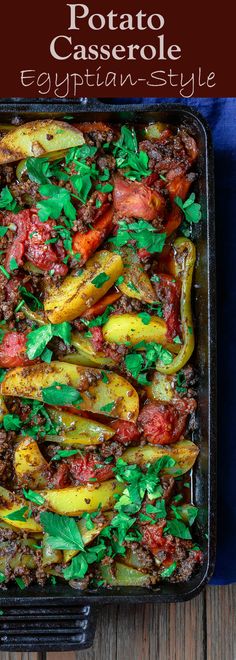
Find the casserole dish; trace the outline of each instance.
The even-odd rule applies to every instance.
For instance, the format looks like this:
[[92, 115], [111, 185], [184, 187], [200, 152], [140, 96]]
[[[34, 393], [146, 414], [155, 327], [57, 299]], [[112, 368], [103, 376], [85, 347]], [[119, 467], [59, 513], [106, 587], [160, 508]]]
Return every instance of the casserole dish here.
[[[81, 648], [91, 645], [94, 631], [94, 607], [113, 602], [147, 603], [179, 602], [196, 596], [210, 577], [214, 566], [215, 540], [216, 432], [216, 394], [215, 389], [216, 375], [215, 298], [215, 258], [213, 160], [211, 140], [208, 127], [199, 115], [188, 108], [172, 104], [152, 106], [132, 105], [113, 106], [90, 100], [86, 102], [53, 102], [2, 103], [0, 107], [0, 122], [5, 123], [17, 115], [27, 121], [47, 117], [60, 119], [65, 115], [73, 115], [77, 121], [103, 121], [111, 123], [131, 122], [135, 125], [157, 121], [173, 125], [184, 124], [195, 138], [199, 147], [198, 172], [198, 192], [203, 211], [203, 221], [194, 227], [193, 239], [196, 245], [198, 257], [195, 272], [195, 282], [193, 300], [196, 334], [195, 362], [199, 376], [198, 399], [198, 427], [194, 439], [201, 449], [192, 477], [192, 487], [195, 504], [202, 510], [198, 525], [198, 537], [204, 551], [204, 562], [200, 569], [187, 583], [164, 583], [154, 588], [121, 587], [78, 593], [66, 584], [46, 584], [44, 588], [32, 585], [23, 593], [12, 584], [1, 598], [1, 607], [4, 613], [0, 622], [0, 650], [69, 650]], [[27, 624], [23, 623], [27, 611]]]

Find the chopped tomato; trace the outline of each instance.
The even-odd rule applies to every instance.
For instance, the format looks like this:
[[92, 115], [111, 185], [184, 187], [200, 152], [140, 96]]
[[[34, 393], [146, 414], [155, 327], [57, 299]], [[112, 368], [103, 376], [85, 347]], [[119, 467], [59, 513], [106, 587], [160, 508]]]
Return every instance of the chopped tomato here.
[[51, 237], [51, 233], [54, 227], [54, 223], [51, 219], [44, 223], [39, 220], [36, 210], [32, 209], [26, 209], [17, 214], [9, 214], [9, 222], [13, 223], [17, 226], [17, 231], [7, 251], [5, 263], [5, 267], [9, 272], [11, 259], [14, 258], [20, 267], [23, 263], [23, 257], [42, 270], [46, 271], [53, 269], [58, 275], [65, 275], [68, 270], [67, 266], [60, 261], [66, 256], [66, 252], [62, 249], [58, 255], [57, 249], [47, 242]]
[[145, 437], [150, 443], [164, 445], [176, 442], [180, 437], [184, 430], [186, 425], [187, 413], [182, 414], [171, 404], [157, 402], [155, 403], [147, 403], [143, 408], [139, 416], [138, 420], [143, 429], [143, 433]]
[[[98, 456], [92, 453], [88, 453], [83, 456], [76, 456], [71, 458], [68, 464], [69, 464], [70, 475], [71, 475], [73, 479], [82, 483], [88, 483], [92, 479], [97, 479], [98, 482], [102, 482], [113, 477], [114, 475], [112, 468], [114, 464], [102, 464], [102, 459]], [[100, 465], [103, 467], [95, 467]]]
[[70, 484], [69, 473], [69, 467], [67, 463], [60, 463], [60, 464], [53, 476], [52, 479], [53, 484], [54, 488], [64, 488]]
[[116, 176], [114, 182], [113, 198], [115, 211], [119, 214], [120, 217], [129, 217], [142, 218], [145, 220], [150, 221], [154, 220], [157, 216], [163, 216], [165, 208], [165, 201], [161, 194], [152, 190], [151, 188], [144, 184], [136, 181], [132, 182], [125, 179], [120, 176]]
[[73, 242], [73, 251], [81, 255], [80, 264], [83, 265], [96, 250], [110, 232], [112, 228], [113, 208], [109, 207], [104, 214], [97, 222], [94, 227], [94, 228], [85, 233], [78, 232], [74, 235]]
[[16, 332], [7, 332], [4, 337], [0, 345], [0, 366], [4, 368], [10, 368], [27, 365], [31, 362], [28, 358], [26, 354], [26, 343], [27, 337], [24, 333]]
[[145, 248], [141, 248], [136, 252], [138, 252], [138, 256], [139, 256], [141, 260], [145, 261], [150, 258], [150, 254]]
[[163, 306], [163, 315], [167, 325], [167, 336], [169, 340], [171, 340], [180, 333], [180, 322], [179, 318], [180, 314], [180, 297], [181, 289], [179, 281], [174, 279], [171, 275], [161, 273], [158, 273], [158, 281], [153, 282], [157, 296], [157, 300], [161, 302]]
[[142, 544], [149, 548], [153, 554], [157, 554], [161, 549], [169, 553], [173, 553], [175, 549], [175, 543], [167, 537], [163, 536], [163, 531], [166, 524], [166, 520], [162, 520], [155, 524], [142, 524], [142, 533], [143, 537], [142, 540]]
[[111, 426], [116, 429], [116, 432], [112, 439], [115, 440], [126, 446], [130, 444], [139, 440], [140, 433], [136, 425], [132, 422], [125, 421], [121, 420], [117, 420], [113, 422], [112, 421]]

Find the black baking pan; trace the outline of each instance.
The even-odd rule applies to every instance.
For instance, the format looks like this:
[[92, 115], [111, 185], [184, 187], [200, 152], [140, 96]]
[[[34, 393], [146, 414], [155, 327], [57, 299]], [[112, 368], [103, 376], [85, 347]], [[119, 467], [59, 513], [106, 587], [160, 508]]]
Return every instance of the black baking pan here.
[[215, 555], [216, 527], [216, 310], [214, 200], [213, 152], [209, 128], [201, 115], [187, 107], [172, 103], [154, 105], [140, 104], [112, 105], [96, 100], [79, 99], [72, 101], [4, 99], [0, 105], [0, 122], [10, 122], [13, 117], [18, 116], [28, 121], [41, 117], [54, 117], [60, 119], [72, 113], [77, 121], [103, 121], [111, 123], [130, 122], [134, 124], [147, 124], [156, 120], [174, 125], [184, 124], [196, 139], [199, 149], [197, 192], [203, 211], [203, 220], [194, 229], [194, 237], [198, 254], [193, 291], [193, 302], [196, 332], [196, 346], [194, 357], [199, 379], [198, 402], [198, 429], [195, 433], [194, 439], [201, 449], [199, 457], [193, 471], [192, 484], [194, 502], [201, 510], [196, 532], [198, 541], [204, 549], [204, 562], [197, 573], [186, 583], [165, 583], [153, 588], [122, 587], [80, 592], [63, 583], [53, 586], [49, 583], [42, 587], [33, 584], [22, 593], [14, 583], [1, 595], [0, 604], [3, 614], [0, 618], [0, 651], [70, 650], [86, 648], [92, 644], [95, 630], [96, 608], [106, 603], [161, 603], [185, 601], [196, 596], [206, 584], [213, 572]]

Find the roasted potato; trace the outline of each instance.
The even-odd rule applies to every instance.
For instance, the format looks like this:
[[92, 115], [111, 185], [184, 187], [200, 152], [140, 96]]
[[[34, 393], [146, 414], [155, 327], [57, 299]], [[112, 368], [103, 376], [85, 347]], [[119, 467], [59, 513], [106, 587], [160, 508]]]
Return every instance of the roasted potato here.
[[47, 483], [48, 464], [41, 453], [37, 443], [33, 438], [28, 437], [24, 437], [16, 447], [14, 455], [14, 466], [18, 484], [34, 489], [38, 487], [45, 487]]
[[[59, 288], [53, 286], [47, 291], [44, 306], [45, 312], [51, 323], [60, 323], [64, 321], [70, 321], [81, 315], [98, 300], [102, 298], [123, 271], [123, 264], [120, 256], [104, 250], [97, 253], [88, 261], [80, 274], [68, 275]], [[96, 278], [107, 275], [106, 281], [101, 286]]]
[[[28, 509], [29, 503], [24, 498], [19, 496], [12, 493], [6, 489], [0, 486], [0, 518], [8, 523], [8, 520], [7, 516], [17, 512], [21, 509], [26, 506]], [[15, 520], [9, 519], [9, 522], [11, 526], [20, 530], [31, 532], [41, 532], [42, 530], [41, 526], [32, 516], [28, 518], [26, 516], [24, 520]]]
[[0, 141], [0, 164], [12, 162], [23, 159], [27, 157], [37, 157], [50, 152], [81, 145], [85, 142], [83, 135], [78, 129], [62, 121], [57, 121], [53, 119], [47, 120], [40, 120], [27, 123], [19, 126], [8, 132]]
[[182, 475], [189, 470], [194, 464], [199, 453], [199, 448], [192, 442], [188, 440], [181, 440], [171, 445], [165, 446], [151, 445], [147, 444], [142, 447], [131, 447], [126, 450], [121, 458], [129, 464], [136, 463], [142, 466], [154, 462], [163, 456], [170, 456], [175, 459], [177, 464], [172, 468], [167, 468], [162, 471], [166, 474], [174, 474], [180, 471]]
[[51, 489], [41, 491], [41, 495], [44, 497], [49, 509], [57, 514], [71, 516], [77, 516], [84, 512], [95, 512], [100, 504], [103, 511], [111, 509], [115, 502], [115, 495], [121, 493], [123, 489], [123, 485], [117, 483], [116, 479], [105, 481], [99, 486], [93, 484], [82, 487], [77, 487], [73, 486], [60, 489]]
[[134, 313], [127, 313], [125, 314], [114, 314], [111, 316], [103, 327], [103, 334], [105, 341], [112, 343], [123, 344], [127, 342], [134, 346], [135, 345], [142, 341], [149, 342], [155, 342], [161, 344], [169, 350], [173, 352], [178, 352], [179, 348], [177, 344], [168, 342], [167, 337], [167, 327], [164, 320], [156, 316], [152, 316], [149, 323], [146, 326], [143, 322], [141, 317]]
[[43, 400], [42, 388], [46, 388], [55, 384], [66, 384], [75, 388], [80, 391], [83, 401], [79, 404], [81, 410], [89, 411], [132, 421], [136, 421], [139, 411], [139, 398], [137, 392], [129, 382], [115, 373], [110, 372], [106, 372], [108, 383], [103, 382], [102, 378], [102, 374], [100, 370], [55, 361], [48, 364], [45, 363], [37, 364], [27, 367], [18, 367], [9, 371], [5, 376], [1, 386], [3, 395], [8, 396], [17, 396], [40, 400]]

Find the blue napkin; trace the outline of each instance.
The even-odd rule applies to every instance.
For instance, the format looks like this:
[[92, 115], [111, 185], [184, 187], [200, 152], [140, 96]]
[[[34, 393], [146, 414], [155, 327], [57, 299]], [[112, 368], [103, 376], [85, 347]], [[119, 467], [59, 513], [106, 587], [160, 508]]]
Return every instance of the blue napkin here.
[[234, 486], [234, 482], [236, 478], [236, 443], [234, 414], [236, 410], [236, 366], [235, 357], [236, 335], [235, 329], [236, 311], [236, 158], [236, 98], [194, 98], [187, 100], [183, 99], [147, 98], [145, 99], [121, 99], [127, 102], [144, 101], [148, 104], [162, 102], [170, 102], [183, 103], [197, 109], [207, 120], [212, 130], [215, 153], [216, 201], [217, 274], [218, 292], [217, 306], [218, 310], [218, 522], [217, 555], [215, 571], [210, 584], [225, 584], [236, 582], [236, 512]]

